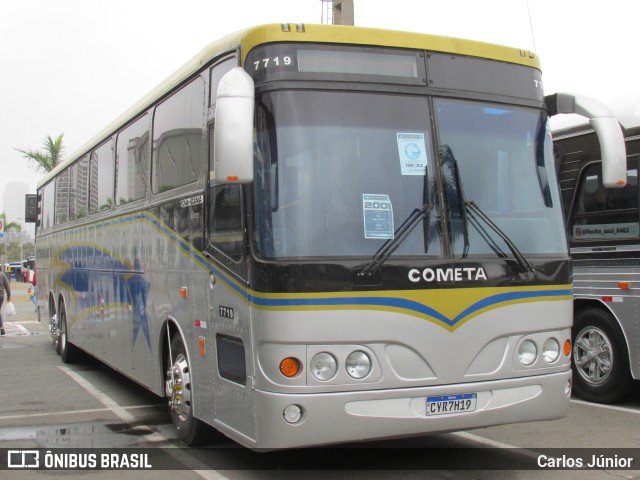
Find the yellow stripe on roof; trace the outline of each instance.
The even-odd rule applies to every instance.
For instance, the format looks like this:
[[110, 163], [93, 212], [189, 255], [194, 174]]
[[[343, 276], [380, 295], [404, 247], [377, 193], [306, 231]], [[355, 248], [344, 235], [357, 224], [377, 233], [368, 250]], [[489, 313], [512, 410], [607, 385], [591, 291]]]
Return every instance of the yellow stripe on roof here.
[[280, 25], [271, 24], [255, 27], [242, 32], [243, 62], [249, 52], [256, 46], [268, 43], [285, 42], [299, 42], [365, 45], [415, 49], [471, 56], [518, 64], [540, 69], [540, 65], [537, 56], [528, 51], [487, 43], [451, 37], [398, 31], [359, 27], [328, 25], [304, 25], [304, 32], [297, 32], [295, 24], [290, 24], [290, 32], [283, 32]]
[[289, 24], [290, 28], [288, 32], [283, 31], [282, 24], [270, 24], [250, 28], [228, 35], [208, 45], [104, 129], [72, 154], [67, 160], [43, 177], [38, 181], [38, 188], [46, 184], [59, 173], [125, 125], [130, 122], [152, 105], [221, 54], [234, 48], [241, 47], [243, 65], [248, 53], [257, 46], [270, 43], [287, 42], [324, 43], [405, 48], [470, 56], [517, 64], [540, 69], [539, 61], [536, 55], [524, 50], [487, 43], [450, 37], [361, 27], [326, 25], [311, 25], [305, 24], [302, 32], [298, 32], [295, 24]]

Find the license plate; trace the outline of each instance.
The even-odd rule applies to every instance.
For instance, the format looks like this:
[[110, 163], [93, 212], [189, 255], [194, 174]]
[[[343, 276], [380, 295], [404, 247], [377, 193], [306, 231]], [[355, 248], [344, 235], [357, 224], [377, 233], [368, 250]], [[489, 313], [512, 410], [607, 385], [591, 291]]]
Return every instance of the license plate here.
[[462, 394], [452, 395], [434, 396], [426, 398], [426, 415], [430, 416], [461, 413], [468, 412], [473, 412], [476, 408], [477, 394], [473, 393], [474, 394]]

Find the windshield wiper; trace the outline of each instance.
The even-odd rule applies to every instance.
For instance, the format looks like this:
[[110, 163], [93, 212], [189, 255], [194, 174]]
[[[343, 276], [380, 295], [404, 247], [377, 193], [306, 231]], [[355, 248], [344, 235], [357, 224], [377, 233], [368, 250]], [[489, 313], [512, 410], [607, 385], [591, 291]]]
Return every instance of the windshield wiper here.
[[513, 242], [480, 208], [475, 201], [465, 201], [464, 204], [467, 210], [473, 215], [475, 215], [484, 221], [504, 242], [509, 248], [524, 272], [533, 272], [535, 271], [534, 267], [526, 258]]
[[[370, 275], [378, 269], [393, 253], [409, 235], [417, 225], [421, 219], [423, 220], [427, 218], [428, 214], [432, 207], [430, 203], [426, 203], [420, 208], [414, 209], [407, 218], [394, 233], [394, 237], [387, 240], [375, 254], [372, 261], [365, 265], [363, 269], [356, 274], [362, 276]], [[428, 241], [425, 239], [425, 250], [428, 246]]]

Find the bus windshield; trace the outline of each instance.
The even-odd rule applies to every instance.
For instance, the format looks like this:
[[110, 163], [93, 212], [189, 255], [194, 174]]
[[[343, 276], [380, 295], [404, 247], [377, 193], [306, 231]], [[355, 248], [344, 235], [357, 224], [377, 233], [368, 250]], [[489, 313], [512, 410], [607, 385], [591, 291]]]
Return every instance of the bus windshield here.
[[[430, 115], [430, 103], [428, 97], [395, 94], [313, 91], [275, 91], [258, 96], [256, 114], [257, 144], [254, 201], [257, 252], [262, 258], [372, 257], [394, 239], [417, 210], [428, 211], [417, 225], [394, 246], [392, 256], [442, 257], [445, 250], [443, 228], [450, 228], [454, 256], [492, 255], [511, 256], [512, 252], [503, 239], [483, 222], [466, 213], [464, 201], [473, 201], [513, 242], [523, 254], [567, 254], [558, 197], [548, 184], [555, 181], [549, 137], [546, 133], [546, 116], [539, 110], [490, 105], [469, 101], [435, 100], [435, 115]], [[441, 215], [448, 211], [445, 223]]]
[[[538, 110], [465, 101], [438, 99], [434, 102], [438, 126], [439, 157], [452, 234], [454, 256], [481, 255], [495, 254], [501, 257], [512, 254], [512, 249], [501, 237], [502, 233], [520, 251], [526, 255], [569, 254], [562, 220], [561, 205], [556, 186], [557, 182], [553, 159], [552, 142], [545, 113]], [[499, 229], [500, 233], [490, 226], [491, 221]]]

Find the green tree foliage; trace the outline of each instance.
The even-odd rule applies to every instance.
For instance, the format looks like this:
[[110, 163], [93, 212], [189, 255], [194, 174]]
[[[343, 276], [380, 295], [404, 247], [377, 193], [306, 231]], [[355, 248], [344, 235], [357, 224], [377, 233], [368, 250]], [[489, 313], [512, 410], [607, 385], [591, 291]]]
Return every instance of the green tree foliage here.
[[4, 225], [4, 230], [5, 234], [8, 232], [12, 231], [17, 232], [21, 232], [22, 228], [20, 224], [16, 222], [7, 222], [6, 214], [3, 212], [1, 213], [0, 214], [0, 219]]
[[35, 165], [36, 169], [44, 172], [48, 172], [54, 169], [57, 165], [63, 161], [64, 155], [64, 147], [62, 143], [62, 139], [64, 134], [60, 134], [54, 141], [49, 135], [44, 140], [42, 146], [42, 150], [38, 151], [29, 149], [30, 150], [15, 149], [19, 152], [22, 153], [24, 157], [30, 161]]

